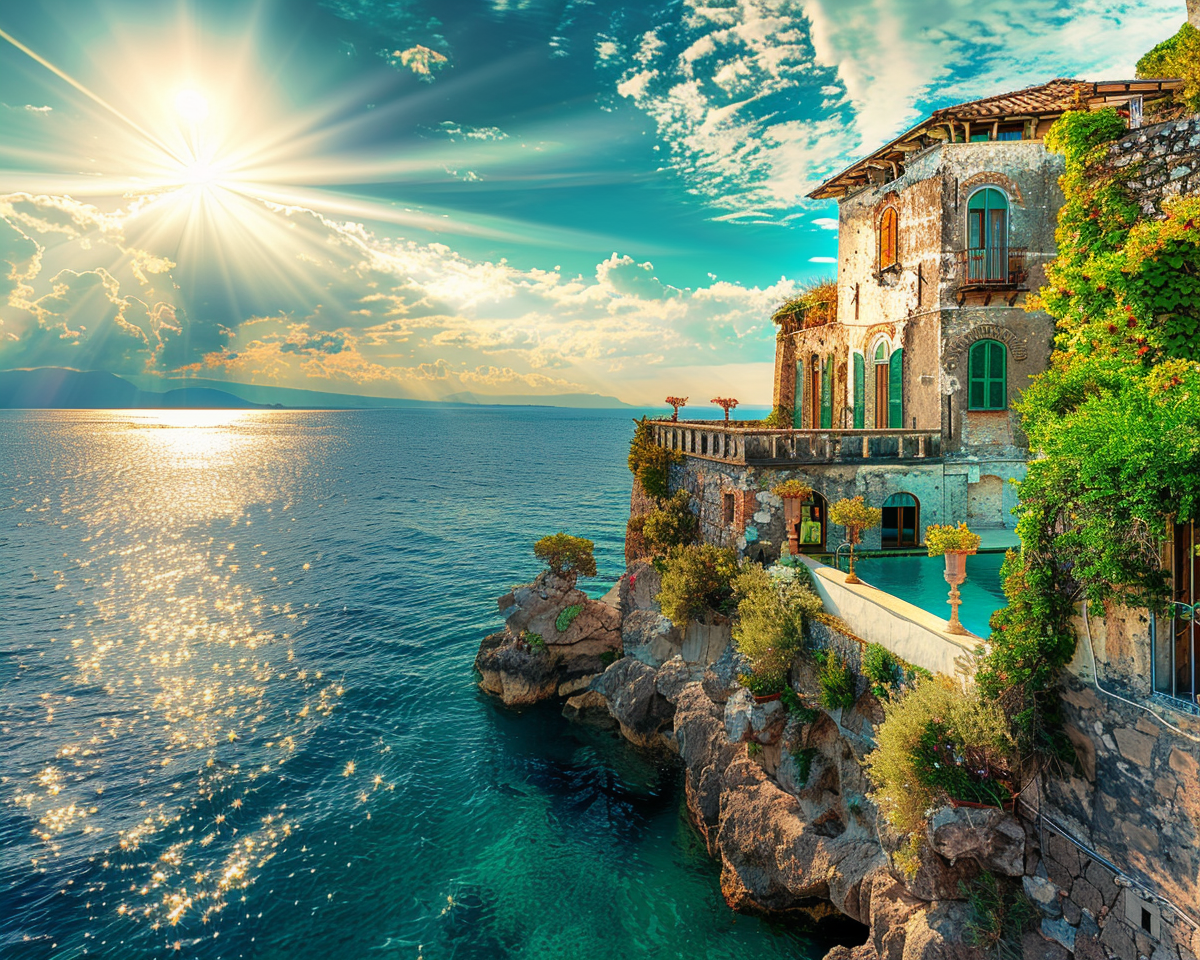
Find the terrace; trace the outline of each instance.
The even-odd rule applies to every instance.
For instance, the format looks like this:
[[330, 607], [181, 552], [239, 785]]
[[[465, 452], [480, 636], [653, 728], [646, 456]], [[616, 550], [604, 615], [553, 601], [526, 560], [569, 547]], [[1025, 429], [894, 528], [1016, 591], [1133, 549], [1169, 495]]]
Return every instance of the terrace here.
[[875, 460], [900, 461], [929, 461], [941, 458], [941, 431], [924, 429], [787, 429], [741, 426], [725, 421], [664, 421], [652, 421], [654, 441], [659, 447], [694, 457], [739, 465], [784, 467], [813, 464], [854, 463]]

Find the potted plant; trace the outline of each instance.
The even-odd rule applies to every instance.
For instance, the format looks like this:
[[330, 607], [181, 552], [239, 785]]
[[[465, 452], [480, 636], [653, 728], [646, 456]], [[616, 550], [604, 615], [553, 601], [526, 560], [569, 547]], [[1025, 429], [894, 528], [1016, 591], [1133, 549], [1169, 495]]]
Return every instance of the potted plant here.
[[804, 502], [810, 499], [813, 491], [811, 487], [799, 479], [790, 479], [774, 485], [769, 492], [785, 500], [793, 500]]
[[862, 495], [851, 498], [844, 498], [833, 505], [829, 512], [829, 518], [833, 523], [843, 526], [846, 530], [849, 546], [849, 571], [845, 582], [853, 584], [861, 583], [855, 572], [855, 564], [854, 548], [861, 540], [862, 531], [879, 525], [882, 518], [882, 509], [867, 506]]
[[778, 673], [756, 673], [752, 672], [739, 676], [739, 682], [749, 690], [756, 704], [767, 703], [781, 699], [787, 686], [785, 676]]
[[959, 620], [958, 610], [961, 602], [958, 586], [966, 580], [966, 556], [976, 553], [982, 537], [970, 531], [965, 523], [960, 523], [957, 527], [950, 525], [932, 525], [927, 527], [925, 537], [929, 556], [945, 556], [945, 580], [951, 587], [948, 603], [952, 606], [952, 614], [947, 627], [947, 633], [961, 635], [968, 633]]

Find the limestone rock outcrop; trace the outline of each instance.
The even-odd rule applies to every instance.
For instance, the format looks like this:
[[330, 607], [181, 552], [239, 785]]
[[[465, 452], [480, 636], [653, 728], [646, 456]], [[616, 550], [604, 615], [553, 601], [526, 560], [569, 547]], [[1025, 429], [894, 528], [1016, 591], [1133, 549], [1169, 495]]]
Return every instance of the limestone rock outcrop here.
[[586, 690], [592, 678], [601, 674], [621, 649], [621, 614], [613, 603], [593, 600], [576, 588], [574, 578], [559, 576], [546, 570], [531, 583], [517, 587], [497, 601], [505, 622], [505, 629], [483, 639], [475, 663], [482, 689], [499, 697], [507, 706], [525, 705], [553, 697], [566, 697]]

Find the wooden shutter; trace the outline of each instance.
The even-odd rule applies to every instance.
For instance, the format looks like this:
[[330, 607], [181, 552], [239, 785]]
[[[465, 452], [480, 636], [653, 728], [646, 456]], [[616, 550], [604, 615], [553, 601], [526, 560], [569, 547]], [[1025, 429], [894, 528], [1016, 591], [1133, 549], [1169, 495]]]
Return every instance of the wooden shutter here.
[[828, 429], [832, 428], [832, 416], [833, 394], [832, 385], [833, 363], [832, 357], [828, 357], [825, 362], [821, 385], [821, 398], [820, 421], [821, 428]]
[[984, 410], [987, 398], [987, 363], [986, 342], [980, 341], [972, 346], [969, 355], [969, 377], [968, 410]]
[[853, 358], [853, 386], [854, 392], [853, 423], [854, 429], [863, 429], [865, 424], [865, 361], [862, 354], [854, 353]]
[[888, 400], [888, 427], [894, 429], [904, 428], [903, 418], [902, 389], [903, 380], [902, 373], [902, 349], [898, 348], [891, 355], [889, 363]]
[[1003, 344], [992, 340], [988, 345], [988, 410], [1002, 410], [1006, 408], [1006, 350]]

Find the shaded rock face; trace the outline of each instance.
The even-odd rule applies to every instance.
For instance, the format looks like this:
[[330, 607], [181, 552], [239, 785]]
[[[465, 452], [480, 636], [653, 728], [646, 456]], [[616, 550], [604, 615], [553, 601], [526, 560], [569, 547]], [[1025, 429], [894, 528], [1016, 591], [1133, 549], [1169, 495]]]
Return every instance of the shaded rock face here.
[[546, 570], [531, 583], [523, 585], [497, 600], [506, 621], [505, 629], [484, 639], [475, 661], [481, 688], [511, 706], [525, 705], [553, 697], [565, 697], [586, 690], [591, 679], [602, 672], [621, 646], [621, 615], [613, 604], [591, 599], [575, 587], [574, 577], [560, 577]]
[[591, 689], [605, 698], [612, 717], [616, 720], [623, 735], [632, 742], [642, 747], [653, 748], [668, 745], [668, 740], [660, 732], [671, 722], [673, 706], [656, 686], [657, 671], [640, 661], [630, 658], [624, 658], [615, 662], [599, 677], [593, 680]]
[[963, 858], [972, 858], [984, 869], [1004, 876], [1022, 876], [1025, 871], [1025, 829], [1013, 815], [994, 808], [978, 809], [946, 806], [935, 811], [928, 821], [927, 834], [931, 848], [942, 857], [953, 863]]

